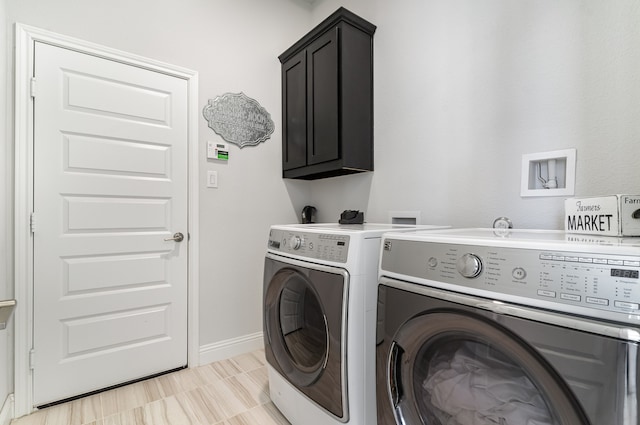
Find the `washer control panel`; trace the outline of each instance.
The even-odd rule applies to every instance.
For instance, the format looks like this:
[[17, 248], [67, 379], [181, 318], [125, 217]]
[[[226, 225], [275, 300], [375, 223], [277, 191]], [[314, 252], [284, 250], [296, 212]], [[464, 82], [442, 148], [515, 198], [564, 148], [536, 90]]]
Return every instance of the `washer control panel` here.
[[506, 295], [627, 314], [640, 315], [640, 251], [635, 255], [614, 255], [546, 250], [449, 244], [400, 240], [385, 240], [381, 265], [383, 276], [388, 272], [405, 277], [444, 283], [453, 290], [464, 292], [466, 287], [493, 292], [498, 300]]
[[349, 240], [349, 235], [325, 233], [314, 233], [299, 231], [288, 231], [276, 229], [271, 229], [269, 237], [268, 246], [270, 250], [319, 260], [346, 263], [348, 258]]

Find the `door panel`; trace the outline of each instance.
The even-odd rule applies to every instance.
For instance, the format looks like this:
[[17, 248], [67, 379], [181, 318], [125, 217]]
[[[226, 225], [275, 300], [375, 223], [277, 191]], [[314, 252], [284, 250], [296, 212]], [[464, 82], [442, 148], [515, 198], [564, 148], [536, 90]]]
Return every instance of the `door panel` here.
[[306, 52], [302, 51], [284, 64], [282, 76], [284, 129], [283, 146], [283, 169], [287, 170], [305, 166], [307, 162], [307, 107], [306, 74]]
[[170, 231], [169, 212], [171, 205], [166, 199], [122, 198], [109, 198], [74, 196], [64, 196], [63, 201], [64, 210], [63, 217], [66, 233], [76, 233], [85, 231], [102, 232], [109, 232], [119, 230], [141, 231], [148, 230], [155, 230]]
[[64, 141], [64, 148], [67, 152], [65, 170], [72, 172], [97, 173], [102, 175], [138, 177], [142, 176], [169, 179], [169, 161], [171, 152], [168, 146], [159, 146], [126, 140], [117, 140], [100, 137], [91, 137], [72, 134], [66, 134]]
[[45, 404], [183, 366], [187, 364], [187, 242], [164, 241], [176, 232], [187, 234], [187, 80], [36, 42], [35, 78], [37, 89], [34, 105], [34, 209], [37, 223], [34, 234], [34, 405]]
[[[117, 117], [132, 121], [153, 123], [166, 126], [170, 126], [170, 105], [171, 97], [169, 93], [149, 87], [142, 87], [122, 81], [113, 81], [101, 76], [80, 74], [63, 69], [62, 74], [64, 80], [65, 106], [69, 109], [97, 115]], [[127, 99], [126, 103], [121, 101]]]
[[328, 32], [311, 44], [307, 50], [309, 59], [308, 70], [308, 92], [307, 97], [310, 104], [308, 111], [308, 140], [307, 163], [311, 165], [339, 159], [340, 155], [339, 120], [340, 113], [339, 106], [339, 93], [338, 34], [337, 30]]

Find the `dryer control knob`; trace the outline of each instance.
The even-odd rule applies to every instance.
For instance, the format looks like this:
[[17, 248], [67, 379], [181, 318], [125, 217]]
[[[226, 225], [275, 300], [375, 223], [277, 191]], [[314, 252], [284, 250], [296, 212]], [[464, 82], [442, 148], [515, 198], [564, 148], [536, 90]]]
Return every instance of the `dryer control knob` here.
[[292, 236], [290, 240], [290, 244], [293, 249], [296, 250], [300, 249], [302, 247], [304, 240], [299, 236]]
[[482, 268], [482, 261], [477, 255], [468, 253], [458, 259], [457, 264], [457, 269], [459, 273], [463, 276], [467, 278], [474, 278], [481, 274]]

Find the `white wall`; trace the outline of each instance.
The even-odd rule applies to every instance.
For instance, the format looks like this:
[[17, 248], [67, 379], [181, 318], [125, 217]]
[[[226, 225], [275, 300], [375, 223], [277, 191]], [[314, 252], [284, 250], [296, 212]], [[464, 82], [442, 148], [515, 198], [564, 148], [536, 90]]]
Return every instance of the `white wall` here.
[[[267, 143], [242, 149], [232, 146], [227, 165], [205, 160], [205, 140], [220, 140], [200, 118], [201, 224], [200, 319], [201, 345], [213, 344], [261, 331], [262, 264], [268, 227], [271, 223], [296, 222], [301, 207], [312, 201], [318, 208], [320, 221], [336, 221], [341, 210], [349, 208], [365, 210], [368, 221], [387, 221], [388, 210], [421, 210], [423, 223], [447, 223], [458, 226], [487, 226], [499, 215], [509, 216], [518, 227], [561, 227], [562, 199], [519, 197], [521, 154], [575, 147], [578, 152], [576, 194], [640, 193], [640, 168], [636, 166], [640, 151], [640, 49], [640, 3], [634, 0], [491, 0], [480, 2], [472, 0], [316, 0], [311, 7], [305, 0], [136, 0], [83, 0], [6, 0], [6, 30], [11, 34], [13, 22], [21, 22], [189, 68], [199, 71], [201, 109], [209, 99], [224, 93], [241, 91], [260, 102], [271, 114], [277, 129]], [[281, 138], [280, 65], [276, 57], [341, 4], [379, 26], [375, 36], [375, 172], [311, 182], [283, 181], [280, 170]], [[7, 240], [12, 226], [12, 147], [7, 141], [0, 150], [5, 179], [0, 188], [0, 240]], [[218, 170], [220, 188], [207, 190], [204, 183], [207, 170]], [[12, 293], [7, 284], [11, 261], [0, 275], [0, 297]], [[12, 362], [0, 348], [0, 367], [10, 375]], [[4, 80], [5, 59], [12, 68], [11, 48], [0, 61], [0, 81]], [[8, 381], [0, 377], [0, 397], [12, 388]], [[2, 262], [12, 255], [2, 250]], [[5, 135], [0, 117], [0, 138]], [[0, 347], [5, 337], [0, 330]]]
[[[309, 3], [301, 0], [180, 0], [112, 0], [108, 1], [88, 0], [6, 0], [6, 25], [9, 41], [13, 40], [13, 24], [17, 22], [42, 28], [195, 70], [199, 73], [199, 114], [209, 98], [229, 92], [242, 92], [255, 99], [271, 114], [277, 128], [269, 140], [255, 147], [239, 148], [231, 144], [230, 159], [226, 165], [206, 160], [206, 140], [223, 140], [209, 129], [205, 120], [199, 115], [200, 167], [201, 180], [200, 193], [200, 265], [200, 344], [204, 346], [262, 331], [261, 306], [263, 262], [269, 226], [274, 223], [297, 222], [300, 209], [309, 201], [306, 182], [289, 182], [281, 179], [281, 115], [280, 64], [276, 57], [308, 30], [311, 15]], [[5, 240], [4, 230], [13, 229], [11, 207], [12, 186], [3, 177], [0, 189], [0, 200], [9, 212], [0, 211], [0, 240]], [[10, 142], [1, 144], [0, 160], [8, 177], [12, 172], [13, 160]], [[205, 180], [207, 170], [218, 170], [219, 189], [206, 189]], [[12, 370], [12, 361], [5, 358], [5, 344], [0, 344], [0, 368]], [[0, 379], [0, 397], [11, 389], [3, 372]], [[9, 53], [2, 55], [2, 69], [8, 57], [10, 70], [13, 65], [11, 50], [5, 49]], [[0, 297], [5, 291], [5, 276], [0, 273]], [[4, 260], [4, 246], [0, 246]]]
[[490, 226], [496, 216], [509, 216], [517, 227], [563, 228], [563, 198], [520, 198], [520, 164], [522, 154], [569, 148], [577, 148], [576, 197], [620, 193], [640, 193], [640, 73], [640, 3], [635, 0], [486, 0], [402, 0], [396, 3], [383, 0], [317, 0], [313, 13], [314, 24], [342, 5], [379, 26], [375, 36], [375, 172], [367, 175], [347, 176], [312, 183], [312, 196], [321, 221], [334, 221], [342, 209], [364, 209], [367, 221], [388, 221], [388, 210], [420, 210], [423, 223], [451, 224], [457, 226]]

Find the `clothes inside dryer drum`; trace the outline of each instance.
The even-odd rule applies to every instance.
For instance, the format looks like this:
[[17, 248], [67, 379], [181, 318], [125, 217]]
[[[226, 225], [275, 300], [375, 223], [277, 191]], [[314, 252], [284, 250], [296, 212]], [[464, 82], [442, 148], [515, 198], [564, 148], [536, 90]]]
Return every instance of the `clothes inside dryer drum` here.
[[451, 349], [440, 349], [430, 360], [428, 373], [422, 384], [426, 398], [425, 403], [432, 406], [432, 412], [442, 425], [551, 425], [555, 423], [540, 393], [521, 368], [483, 344], [468, 341], [458, 345], [452, 356]]

